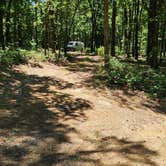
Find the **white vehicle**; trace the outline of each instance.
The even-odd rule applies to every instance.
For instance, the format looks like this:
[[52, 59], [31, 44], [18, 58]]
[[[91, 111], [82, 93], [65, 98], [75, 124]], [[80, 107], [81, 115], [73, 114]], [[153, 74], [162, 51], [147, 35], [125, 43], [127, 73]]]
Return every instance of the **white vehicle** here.
[[70, 41], [67, 46], [67, 50], [70, 51], [81, 51], [81, 53], [84, 49], [84, 43], [79, 41]]

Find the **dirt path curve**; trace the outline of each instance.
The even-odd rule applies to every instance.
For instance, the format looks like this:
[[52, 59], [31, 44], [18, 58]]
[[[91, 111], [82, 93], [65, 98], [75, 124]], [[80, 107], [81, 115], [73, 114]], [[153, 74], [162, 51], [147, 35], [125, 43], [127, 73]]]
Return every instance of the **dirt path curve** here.
[[48, 63], [40, 63], [40, 65], [22, 65], [15, 67], [14, 72], [4, 72], [0, 73], [6, 78], [0, 82], [2, 89], [0, 97], [0, 159], [0, 165], [5, 166], [9, 165], [16, 166], [52, 166], [56, 165], [61, 166], [145, 166], [166, 166], [166, 113], [164, 113], [164, 106], [161, 111], [159, 106], [156, 102], [149, 99], [141, 92], [134, 92], [127, 90], [112, 90], [105, 88], [94, 88], [89, 80], [92, 76], [96, 66], [100, 64], [98, 57], [78, 57], [74, 61], [66, 66], [61, 67]]

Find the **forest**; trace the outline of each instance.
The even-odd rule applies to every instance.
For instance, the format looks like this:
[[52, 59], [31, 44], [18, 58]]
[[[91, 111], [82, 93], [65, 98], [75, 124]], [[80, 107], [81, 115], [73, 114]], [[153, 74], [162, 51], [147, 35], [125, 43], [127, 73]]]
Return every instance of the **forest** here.
[[[166, 114], [166, 0], [0, 0], [0, 166], [55, 166], [126, 166], [134, 165], [149, 166], [162, 166], [166, 165]], [[71, 46], [75, 44], [81, 46], [78, 50]]]
[[[1, 0], [0, 17], [0, 45], [3, 50], [10, 48], [35, 49], [42, 48], [46, 51], [50, 49], [54, 52], [61, 49], [66, 53], [67, 52], [66, 47], [69, 40], [80, 40], [84, 42], [87, 50], [94, 52], [100, 47], [104, 45], [104, 29], [105, 31], [105, 53], [110, 53], [111, 56], [122, 55], [129, 57], [131, 56], [138, 60], [139, 56], [145, 56], [147, 61], [152, 68], [157, 68], [165, 57], [166, 51], [166, 19], [165, 0], [148, 0], [150, 1], [138, 0], [134, 1], [128, 0], [122, 2], [117, 0], [112, 2], [99, 0], [65, 0], [67, 1], [49, 0], [45, 1], [41, 0], [22, 0], [18, 1], [14, 0]], [[107, 25], [103, 26], [104, 22], [103, 19], [108, 26]]]

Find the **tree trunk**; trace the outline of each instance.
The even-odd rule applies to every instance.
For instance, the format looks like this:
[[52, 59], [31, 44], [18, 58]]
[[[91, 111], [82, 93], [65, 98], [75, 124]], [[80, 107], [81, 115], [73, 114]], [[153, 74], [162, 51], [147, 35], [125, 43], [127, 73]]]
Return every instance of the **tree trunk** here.
[[[36, 21], [35, 30], [35, 43], [36, 45], [35, 46], [37, 51], [38, 45], [38, 29], [37, 24], [38, 18], [37, 14], [38, 15], [37, 7], [35, 7], [35, 17]], [[37, 2], [36, 3], [37, 5]]]
[[164, 22], [161, 26], [161, 35], [160, 48], [160, 62], [162, 59], [162, 55], [164, 52], [165, 38], [166, 22]]
[[123, 24], [122, 28], [123, 26], [123, 31], [124, 45], [124, 50], [127, 55], [127, 57], [129, 57], [128, 46], [128, 32], [127, 34], [128, 26], [127, 28], [128, 20], [128, 14], [126, 6], [125, 5], [123, 12]]
[[91, 39], [91, 52], [94, 52], [95, 50], [95, 30], [96, 26], [95, 28], [96, 24], [95, 26], [94, 14], [92, 12], [92, 26]]
[[154, 68], [158, 68], [158, 52], [159, 54], [158, 47], [158, 28], [157, 11], [157, 0], [150, 0], [150, 4], [148, 12], [148, 31], [147, 48], [147, 61], [153, 69]]
[[129, 11], [129, 16], [128, 29], [127, 42], [128, 40], [127, 45], [127, 53], [128, 59], [130, 57], [131, 49], [131, 45], [132, 31], [132, 24], [133, 16], [133, 12], [130, 6]]
[[2, 7], [0, 7], [0, 41], [2, 49], [5, 50], [4, 36], [3, 29], [3, 18], [4, 12]]
[[135, 39], [134, 44], [134, 56], [137, 61], [138, 59], [139, 53], [138, 42], [138, 38], [139, 24], [138, 18], [139, 16], [139, 0], [138, 0], [136, 4], [136, 9], [135, 18], [135, 22], [134, 20], [135, 24], [135, 34], [134, 41]]
[[[17, 36], [18, 36], [17, 33], [17, 21], [18, 23], [17, 18], [17, 11], [16, 4], [15, 4], [14, 5], [14, 12], [13, 16], [14, 14], [13, 22], [14, 26], [13, 24], [13, 38], [14, 46], [17, 47], [18, 46], [17, 41], [18, 43]], [[14, 2], [15, 3], [15, 0]]]
[[112, 24], [111, 39], [111, 56], [115, 56], [115, 38], [116, 34], [115, 36], [116, 32], [116, 2], [117, 1], [113, 0], [113, 4], [112, 19]]
[[100, 4], [100, 0], [96, 1], [97, 0], [88, 0], [89, 5], [91, 12], [91, 27], [92, 25], [91, 30], [91, 41], [90, 45], [91, 49], [91, 52], [94, 52], [95, 51], [96, 43], [96, 37], [97, 21], [99, 12]]
[[109, 57], [108, 42], [108, 0], [104, 0], [104, 46], [105, 60], [104, 59], [105, 63], [105, 69], [108, 70], [109, 64]]
[[11, 15], [10, 10], [11, 8], [12, 0], [9, 0], [6, 14], [6, 34], [5, 32], [6, 40], [6, 45], [9, 45], [7, 44], [11, 42], [10, 31], [10, 25], [11, 27], [10, 22], [10, 13]]
[[[166, 57], [166, 22], [165, 20], [163, 32], [163, 38], [162, 36], [163, 43], [162, 47], [163, 57]], [[165, 18], [166, 20], [166, 15]]]
[[23, 46], [22, 32], [22, 25], [21, 18], [18, 18], [18, 27], [17, 31], [18, 35], [18, 44], [21, 49]]
[[135, 57], [135, 38], [136, 26], [135, 22], [136, 8], [136, 3], [134, 0], [132, 6], [133, 13], [133, 17], [132, 24], [133, 22], [132, 33], [133, 31], [132, 36], [132, 56]]

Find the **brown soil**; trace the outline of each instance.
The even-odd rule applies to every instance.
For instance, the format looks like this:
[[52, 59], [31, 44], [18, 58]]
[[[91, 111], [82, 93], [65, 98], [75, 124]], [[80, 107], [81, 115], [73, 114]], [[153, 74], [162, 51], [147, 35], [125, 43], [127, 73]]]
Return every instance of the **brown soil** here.
[[45, 63], [22, 65], [17, 66], [12, 69], [7, 69], [0, 72], [0, 165], [3, 166], [101, 166], [166, 166], [166, 111], [164, 103], [159, 103], [150, 99], [143, 93], [129, 90], [109, 89], [102, 87], [98, 88], [93, 86], [93, 82], [90, 81], [97, 66], [101, 64], [99, 57], [83, 57], [79, 56], [70, 63], [65, 66], [59, 66], [49, 63]]

